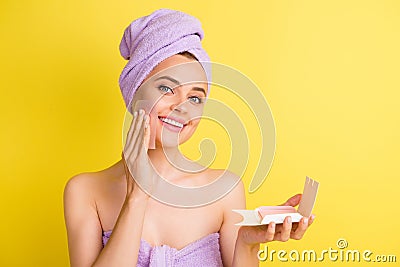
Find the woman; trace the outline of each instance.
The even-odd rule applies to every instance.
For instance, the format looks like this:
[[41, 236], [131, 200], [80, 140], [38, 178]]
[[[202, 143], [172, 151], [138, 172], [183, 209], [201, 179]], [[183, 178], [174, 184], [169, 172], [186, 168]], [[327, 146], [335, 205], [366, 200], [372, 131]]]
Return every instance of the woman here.
[[[134, 21], [125, 31], [120, 48], [122, 56], [129, 60], [120, 77], [120, 86], [127, 107], [133, 116], [121, 160], [110, 167], [99, 172], [79, 174], [69, 180], [65, 188], [64, 196], [65, 218], [67, 230], [71, 266], [195, 266], [258, 266], [257, 254], [260, 243], [276, 240], [300, 239], [314, 218], [304, 218], [298, 223], [292, 224], [289, 217], [280, 225], [271, 224], [260, 227], [239, 227], [234, 225], [241, 219], [231, 209], [245, 209], [245, 194], [241, 181], [223, 197], [208, 204], [189, 209], [170, 205], [151, 197], [164, 190], [159, 185], [160, 177], [175, 185], [190, 187], [210, 184], [224, 174], [226, 179], [239, 180], [236, 176], [223, 170], [204, 169], [200, 172], [189, 172], [193, 167], [178, 152], [177, 146], [190, 138], [198, 124], [208, 92], [209, 71], [205, 63], [210, 61], [200, 44], [203, 34], [198, 20], [184, 13], [170, 10], [158, 10], [150, 15]], [[142, 109], [136, 109], [134, 105], [142, 99], [153, 104], [151, 121], [154, 127], [150, 127], [150, 116]], [[294, 206], [299, 203], [301, 195], [295, 195], [284, 204]], [[155, 135], [155, 149], [148, 150], [151, 134]]]

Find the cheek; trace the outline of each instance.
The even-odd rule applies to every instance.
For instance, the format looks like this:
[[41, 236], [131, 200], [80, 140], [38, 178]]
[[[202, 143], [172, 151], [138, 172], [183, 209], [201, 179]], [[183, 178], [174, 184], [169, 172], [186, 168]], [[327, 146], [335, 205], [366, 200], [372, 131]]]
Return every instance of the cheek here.
[[161, 108], [165, 108], [165, 104], [163, 100], [163, 96], [157, 88], [150, 84], [143, 84], [138, 90], [135, 94], [134, 97], [138, 100], [144, 100], [149, 103], [155, 112]]
[[200, 119], [194, 119], [193, 121], [192, 119], [191, 126], [191, 130], [196, 130], [200, 122]]
[[170, 105], [163, 97], [162, 97], [158, 97], [153, 100], [153, 108], [152, 113], [157, 116], [162, 115], [169, 115], [167, 114], [172, 111], [169, 109]]
[[196, 119], [195, 121], [194, 119], [190, 125], [190, 126], [184, 128], [184, 131], [181, 132], [180, 140], [185, 141], [187, 140], [193, 135], [197, 128], [200, 121], [200, 119]]

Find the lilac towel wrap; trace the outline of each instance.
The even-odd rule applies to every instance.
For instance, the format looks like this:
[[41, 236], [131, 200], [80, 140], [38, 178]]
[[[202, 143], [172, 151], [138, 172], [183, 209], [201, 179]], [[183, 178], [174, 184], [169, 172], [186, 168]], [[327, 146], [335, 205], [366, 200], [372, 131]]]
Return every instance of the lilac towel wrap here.
[[[212, 233], [193, 242], [179, 250], [165, 245], [152, 247], [151, 245], [144, 240], [140, 240], [140, 247], [138, 255], [137, 267], [181, 267], [196, 266], [219, 267], [223, 267], [221, 256], [219, 249], [219, 233]], [[106, 245], [113, 231], [103, 232], [103, 246]]]
[[126, 29], [120, 44], [120, 53], [124, 59], [129, 60], [122, 72], [119, 79], [120, 88], [127, 108], [130, 112], [130, 105], [134, 94], [143, 81], [152, 70], [161, 62], [167, 58], [176, 54], [187, 51], [196, 57], [196, 58], [202, 65], [206, 73], [208, 81], [210, 82], [209, 57], [203, 48], [201, 44], [204, 34], [199, 20], [192, 16], [182, 12], [168, 9], [160, 9], [147, 16], [134, 20]]

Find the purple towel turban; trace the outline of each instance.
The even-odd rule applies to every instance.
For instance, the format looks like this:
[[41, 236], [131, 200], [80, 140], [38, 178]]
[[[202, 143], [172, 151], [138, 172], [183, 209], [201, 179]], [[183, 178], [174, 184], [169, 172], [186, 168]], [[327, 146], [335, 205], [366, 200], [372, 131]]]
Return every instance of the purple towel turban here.
[[204, 68], [208, 79], [210, 81], [209, 57], [202, 47], [201, 42], [204, 35], [200, 21], [194, 17], [185, 13], [177, 11], [165, 9], [160, 9], [147, 16], [139, 18], [131, 23], [126, 29], [120, 44], [120, 53], [124, 59], [129, 60], [122, 72], [119, 79], [120, 88], [127, 108], [131, 111], [130, 105], [134, 94], [145, 78], [160, 62], [173, 55], [186, 51], [194, 55]]

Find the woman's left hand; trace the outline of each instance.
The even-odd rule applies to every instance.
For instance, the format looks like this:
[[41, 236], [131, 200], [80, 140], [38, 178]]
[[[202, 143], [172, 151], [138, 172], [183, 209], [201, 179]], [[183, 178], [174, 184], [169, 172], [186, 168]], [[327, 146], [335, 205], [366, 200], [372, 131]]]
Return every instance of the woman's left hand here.
[[[298, 240], [302, 238], [309, 226], [313, 223], [315, 217], [316, 216], [312, 215], [308, 218], [304, 217], [298, 222], [292, 223], [290, 216], [286, 217], [283, 223], [281, 224], [270, 223], [269, 225], [253, 226], [244, 226], [240, 227], [238, 234], [238, 238], [245, 244], [250, 246], [257, 245], [275, 240], [284, 242], [290, 239], [294, 239]], [[297, 206], [299, 203], [301, 198], [301, 194], [297, 194], [289, 199], [282, 205]]]

